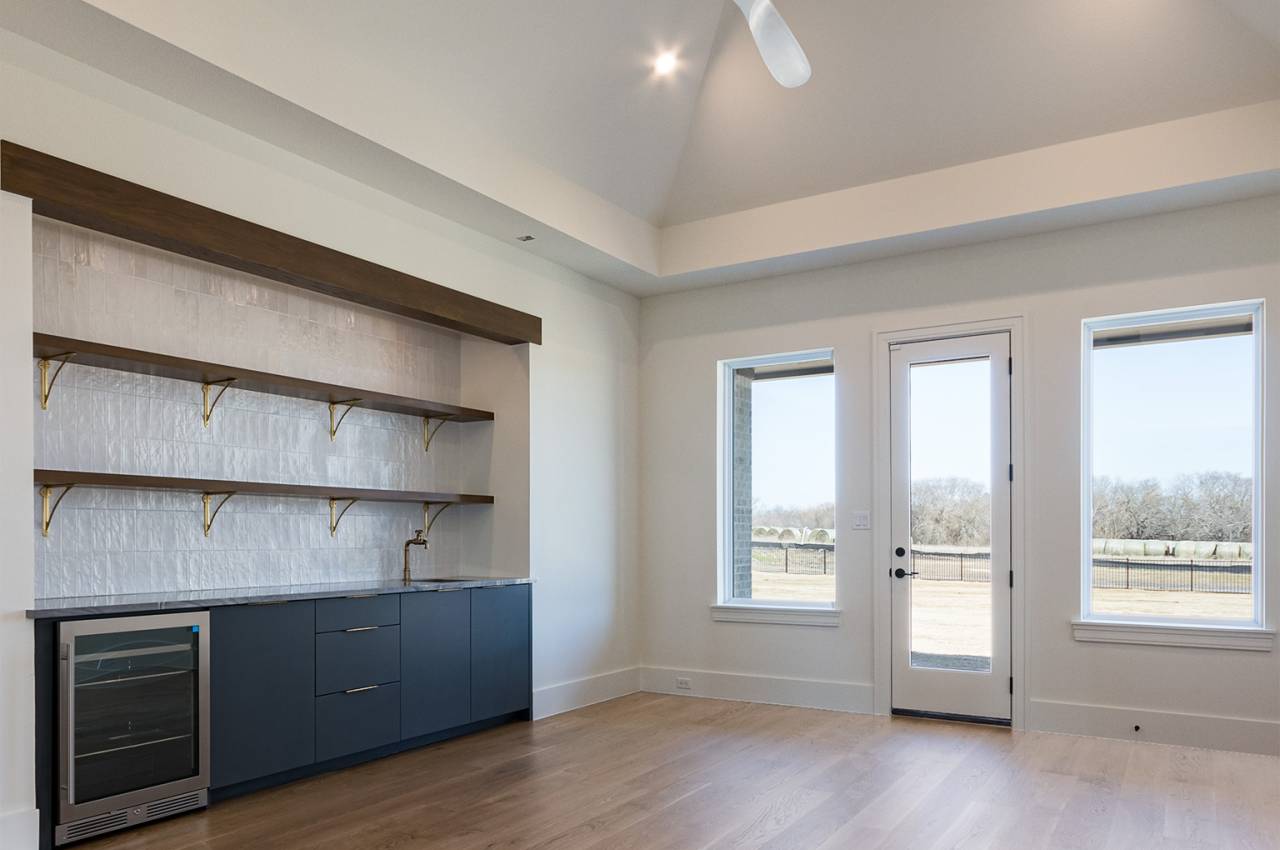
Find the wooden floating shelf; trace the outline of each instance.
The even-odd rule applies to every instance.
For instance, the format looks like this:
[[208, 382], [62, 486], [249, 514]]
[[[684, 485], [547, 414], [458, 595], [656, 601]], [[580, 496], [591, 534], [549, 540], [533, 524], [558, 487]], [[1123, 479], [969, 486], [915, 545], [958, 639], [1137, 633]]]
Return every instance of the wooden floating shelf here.
[[409, 491], [261, 482], [236, 481], [41, 469], [35, 469], [34, 484], [56, 487], [72, 486], [219, 493], [233, 492], [239, 495], [258, 495], [350, 499], [364, 501], [451, 504], [493, 504], [494, 497], [487, 495]]
[[[410, 503], [423, 504], [425, 528], [429, 529], [434, 520], [429, 513], [432, 506], [440, 512], [451, 505], [481, 505], [494, 503], [494, 497], [487, 495], [376, 489], [264, 482], [234, 481], [62, 470], [35, 469], [33, 483], [40, 486], [43, 504], [42, 532], [47, 538], [53, 516], [66, 493], [75, 487], [152, 490], [202, 493], [204, 508], [204, 535], [208, 537], [213, 522], [225, 501], [234, 495], [255, 495], [328, 499], [330, 511], [329, 527], [331, 535], [335, 535], [341, 518], [352, 504], [359, 501]], [[348, 502], [340, 511], [336, 505], [340, 502]], [[217, 496], [223, 499], [215, 507], [213, 502]], [[53, 490], [61, 492], [51, 500]]]
[[66, 359], [71, 363], [194, 382], [207, 386], [216, 385], [340, 405], [356, 404], [361, 408], [456, 422], [493, 421], [493, 412], [444, 403], [387, 394], [345, 386], [314, 381], [82, 340], [35, 333], [33, 337], [34, 356], [43, 361]]

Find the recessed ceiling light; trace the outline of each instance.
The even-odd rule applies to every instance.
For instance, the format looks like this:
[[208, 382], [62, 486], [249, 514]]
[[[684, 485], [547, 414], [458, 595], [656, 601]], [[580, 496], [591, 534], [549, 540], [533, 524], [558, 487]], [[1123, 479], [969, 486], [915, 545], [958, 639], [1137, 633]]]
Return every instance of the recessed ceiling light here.
[[659, 76], [667, 76], [671, 74], [676, 70], [678, 63], [678, 57], [674, 51], [666, 51], [659, 54], [655, 59], [653, 65], [655, 74]]
[[523, 242], [529, 242], [534, 240], [535, 238], [534, 236], [526, 234], [526, 235], [517, 236], [517, 240]]

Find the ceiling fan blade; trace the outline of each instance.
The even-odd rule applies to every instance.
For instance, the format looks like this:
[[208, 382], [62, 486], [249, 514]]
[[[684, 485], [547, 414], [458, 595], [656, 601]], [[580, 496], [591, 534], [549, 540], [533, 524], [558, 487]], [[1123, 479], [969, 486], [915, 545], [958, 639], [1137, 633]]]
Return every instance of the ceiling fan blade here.
[[808, 60], [798, 41], [785, 21], [770, 0], [734, 0], [738, 7], [742, 10], [762, 58], [775, 80], [784, 87], [795, 88], [807, 82], [811, 75], [811, 68]]

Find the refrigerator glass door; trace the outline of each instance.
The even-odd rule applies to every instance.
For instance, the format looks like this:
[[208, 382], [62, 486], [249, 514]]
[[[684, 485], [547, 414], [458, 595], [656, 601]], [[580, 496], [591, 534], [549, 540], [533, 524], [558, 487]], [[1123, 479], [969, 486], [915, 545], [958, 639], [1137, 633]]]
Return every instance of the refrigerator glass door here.
[[62, 625], [63, 821], [207, 786], [207, 613], [68, 622]]

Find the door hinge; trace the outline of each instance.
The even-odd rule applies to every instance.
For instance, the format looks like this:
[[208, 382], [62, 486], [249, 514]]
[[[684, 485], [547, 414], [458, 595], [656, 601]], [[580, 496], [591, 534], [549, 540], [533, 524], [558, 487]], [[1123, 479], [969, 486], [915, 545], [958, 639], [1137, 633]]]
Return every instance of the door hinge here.
[[1011, 377], [1013, 374], [1013, 358], [1009, 356], [1008, 361], [1008, 373]]
[[1014, 479], [1014, 467], [1012, 463], [1008, 466], [1008, 474], [1009, 480], [1011, 483]]
[[1009, 586], [1011, 589], [1014, 585], [1014, 574], [1012, 570], [1009, 570]]
[[1012, 695], [1014, 692], [1014, 688], [1013, 684], [1014, 680], [1011, 675], [1009, 678], [1009, 693]]

